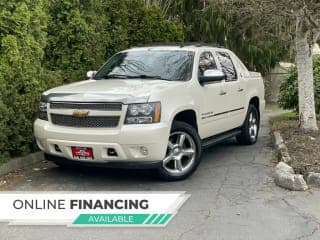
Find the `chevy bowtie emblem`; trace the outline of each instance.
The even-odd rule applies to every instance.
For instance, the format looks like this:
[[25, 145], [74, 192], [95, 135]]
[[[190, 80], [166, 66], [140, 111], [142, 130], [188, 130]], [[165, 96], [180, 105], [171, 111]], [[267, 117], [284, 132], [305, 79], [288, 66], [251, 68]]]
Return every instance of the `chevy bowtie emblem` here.
[[82, 109], [77, 109], [73, 111], [73, 116], [78, 117], [83, 117], [88, 116], [89, 113], [90, 112]]

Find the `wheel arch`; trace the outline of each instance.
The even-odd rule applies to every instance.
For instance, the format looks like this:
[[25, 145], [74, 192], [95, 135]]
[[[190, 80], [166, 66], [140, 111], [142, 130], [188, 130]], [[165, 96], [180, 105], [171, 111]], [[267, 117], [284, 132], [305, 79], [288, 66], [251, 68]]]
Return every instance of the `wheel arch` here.
[[198, 130], [197, 113], [194, 109], [190, 108], [186, 108], [176, 112], [173, 117], [172, 120], [172, 124], [174, 120], [175, 121], [179, 121], [184, 122], [194, 127], [198, 133]]
[[249, 102], [248, 106], [251, 104], [255, 106], [258, 112], [260, 118], [260, 100], [258, 96], [255, 96], [251, 98]]

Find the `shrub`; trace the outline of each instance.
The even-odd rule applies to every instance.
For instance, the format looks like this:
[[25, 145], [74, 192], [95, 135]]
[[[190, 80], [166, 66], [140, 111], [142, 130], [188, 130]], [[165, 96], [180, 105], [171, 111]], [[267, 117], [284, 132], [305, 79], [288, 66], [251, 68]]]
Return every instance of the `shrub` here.
[[[281, 84], [280, 89], [279, 99], [278, 102], [281, 107], [285, 109], [294, 109], [297, 113], [299, 109], [298, 98], [298, 83], [297, 76], [298, 78], [296, 66], [290, 69], [289, 74], [283, 81]], [[315, 97], [315, 101], [316, 113], [319, 114], [320, 112], [320, 57], [315, 57], [314, 60], [314, 75]]]
[[153, 7], [147, 8], [142, 0], [106, 0], [102, 1], [96, 0], [87, 1], [75, 0], [52, 0], [50, 3], [49, 13], [50, 19], [48, 26], [48, 43], [45, 51], [46, 55], [44, 60], [46, 68], [54, 71], [59, 70], [63, 72], [63, 80], [69, 82], [76, 81], [84, 79], [86, 71], [96, 69], [104, 63], [106, 59], [110, 57], [115, 53], [135, 45], [143, 43], [160, 42], [177, 41], [182, 40], [183, 36], [181, 26], [168, 21], [162, 16], [159, 8]]
[[44, 71], [41, 65], [46, 39], [46, 35], [45, 30], [47, 22], [47, 17], [44, 11], [43, 1], [38, 0], [32, 1], [27, 1], [10, 0], [0, 3], [1, 10], [0, 15], [0, 88], [1, 93], [0, 98], [0, 132], [0, 161], [6, 160], [9, 156], [16, 156], [29, 153], [32, 149], [33, 144], [32, 123], [35, 116], [40, 93], [46, 88], [46, 80], [42, 78]]
[[33, 135], [33, 122], [36, 117], [40, 95], [45, 90], [61, 84], [65, 81], [75, 81], [84, 79], [85, 71], [96, 69], [109, 57], [116, 52], [137, 44], [158, 41], [162, 42], [179, 40], [183, 38], [181, 25], [167, 21], [161, 14], [161, 10], [155, 7], [148, 8], [144, 5], [142, 0], [92, 0], [88, 1], [76, 0], [8, 0], [0, 2], [0, 136], [0, 163], [12, 157], [24, 155], [37, 149], [35, 143]]

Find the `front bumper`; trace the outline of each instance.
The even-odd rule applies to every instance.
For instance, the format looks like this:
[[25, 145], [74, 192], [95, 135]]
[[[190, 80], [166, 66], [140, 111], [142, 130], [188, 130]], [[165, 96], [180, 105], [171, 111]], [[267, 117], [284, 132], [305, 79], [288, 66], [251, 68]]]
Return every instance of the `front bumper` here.
[[55, 162], [57, 164], [62, 164], [68, 166], [68, 165], [77, 166], [86, 166], [90, 167], [107, 168], [132, 169], [156, 169], [161, 167], [162, 165], [162, 161], [117, 161], [103, 162], [89, 161], [85, 161], [71, 160], [63, 157], [47, 154], [45, 152], [44, 156], [46, 160]]
[[[34, 134], [39, 148], [47, 154], [70, 160], [89, 163], [99, 163], [116, 162], [120, 163], [131, 162], [152, 162], [162, 160], [165, 156], [170, 129], [166, 123], [134, 125], [124, 125], [119, 128], [110, 129], [100, 128], [78, 128], [57, 126], [47, 121], [37, 119], [34, 124]], [[74, 160], [72, 154], [71, 147], [89, 147], [93, 149], [94, 159], [89, 161], [78, 160]], [[112, 148], [117, 152], [117, 156], [109, 156], [107, 152], [107, 148]], [[141, 150], [142, 147], [147, 149], [147, 154]], [[61, 152], [57, 151], [55, 144], [58, 146]]]

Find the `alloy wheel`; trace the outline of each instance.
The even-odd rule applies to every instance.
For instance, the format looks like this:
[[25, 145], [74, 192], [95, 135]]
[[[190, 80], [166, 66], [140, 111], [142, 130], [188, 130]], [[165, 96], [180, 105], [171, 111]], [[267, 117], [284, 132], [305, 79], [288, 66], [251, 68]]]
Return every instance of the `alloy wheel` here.
[[178, 131], [171, 133], [169, 138], [166, 156], [163, 161], [163, 166], [170, 174], [175, 175], [182, 175], [189, 171], [195, 161], [196, 157], [197, 150], [195, 142], [191, 136], [185, 132]]
[[251, 112], [249, 116], [249, 133], [251, 141], [255, 141], [257, 137], [258, 131], [258, 122], [256, 114], [253, 112]]

